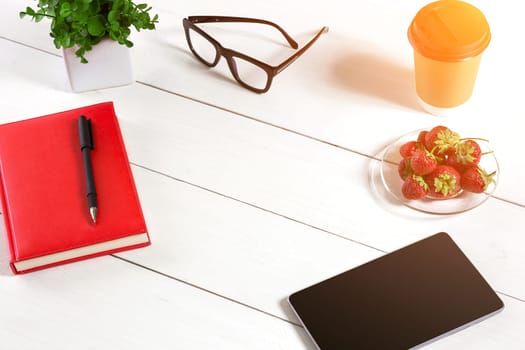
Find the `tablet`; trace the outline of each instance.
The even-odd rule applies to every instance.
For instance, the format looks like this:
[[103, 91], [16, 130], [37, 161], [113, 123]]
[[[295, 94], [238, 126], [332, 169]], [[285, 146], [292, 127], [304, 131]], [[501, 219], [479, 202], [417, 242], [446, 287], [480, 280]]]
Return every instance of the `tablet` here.
[[453, 241], [447, 233], [441, 232], [297, 292], [288, 298], [290, 304], [318, 348], [324, 350], [359, 349], [405, 349], [417, 347], [466, 327], [495, 313], [503, 308], [503, 302]]

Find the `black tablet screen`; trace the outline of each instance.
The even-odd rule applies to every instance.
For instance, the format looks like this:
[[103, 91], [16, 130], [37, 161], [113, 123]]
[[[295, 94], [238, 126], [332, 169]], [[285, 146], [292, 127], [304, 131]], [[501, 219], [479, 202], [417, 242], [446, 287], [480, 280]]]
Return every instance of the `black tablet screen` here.
[[446, 233], [439, 233], [295, 293], [289, 297], [290, 303], [318, 347], [323, 350], [356, 349], [407, 349], [459, 328], [503, 308], [503, 303], [468, 259]]

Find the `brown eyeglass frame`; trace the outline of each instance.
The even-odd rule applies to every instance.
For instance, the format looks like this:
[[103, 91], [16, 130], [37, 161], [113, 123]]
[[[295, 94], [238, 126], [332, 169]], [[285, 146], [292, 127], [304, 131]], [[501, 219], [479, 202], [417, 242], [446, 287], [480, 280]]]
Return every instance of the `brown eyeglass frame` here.
[[[262, 24], [269, 25], [277, 29], [286, 39], [292, 48], [297, 49], [298, 45], [294, 39], [283, 29], [278, 25], [267, 20], [241, 17], [213, 16], [189, 16], [183, 19], [183, 25], [188, 45], [190, 49], [197, 59], [209, 67], [213, 67], [217, 65], [222, 55], [225, 58], [228, 64], [230, 71], [237, 82], [244, 87], [256, 93], [264, 93], [268, 91], [272, 82], [274, 77], [288, 66], [304, 53], [322, 34], [328, 32], [328, 27], [323, 27], [309, 42], [290, 57], [277, 66], [273, 66], [242, 53], [228, 48], [223, 47], [220, 43], [196, 25], [199, 23], [224, 22], [240, 22]], [[239, 76], [235, 62], [233, 57], [237, 57], [247, 61], [261, 68], [267, 73], [268, 79], [265, 87], [261, 89], [251, 86], [242, 81]], [[189, 29], [194, 30], [210, 42], [215, 47], [216, 55], [214, 61], [210, 63], [201, 58], [194, 49], [190, 39]]]

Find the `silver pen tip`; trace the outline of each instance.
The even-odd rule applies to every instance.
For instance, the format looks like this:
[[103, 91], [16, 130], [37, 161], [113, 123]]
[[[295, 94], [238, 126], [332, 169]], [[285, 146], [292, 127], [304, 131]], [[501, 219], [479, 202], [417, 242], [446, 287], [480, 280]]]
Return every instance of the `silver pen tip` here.
[[90, 214], [92, 219], [94, 223], [96, 223], [97, 215], [97, 208], [95, 207], [90, 207]]

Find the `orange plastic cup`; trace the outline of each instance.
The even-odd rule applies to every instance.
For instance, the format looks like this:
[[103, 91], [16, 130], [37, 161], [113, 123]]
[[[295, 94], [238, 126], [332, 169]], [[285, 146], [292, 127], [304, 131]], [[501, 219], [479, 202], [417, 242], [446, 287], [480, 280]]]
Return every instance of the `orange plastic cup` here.
[[450, 110], [466, 102], [472, 94], [482, 54], [488, 45], [491, 38], [490, 29], [485, 17], [479, 9], [465, 2], [457, 0], [441, 0], [426, 5], [417, 13], [408, 29], [408, 39], [414, 49], [414, 59], [416, 90], [420, 103], [425, 110], [433, 114], [442, 115], [447, 115]]

